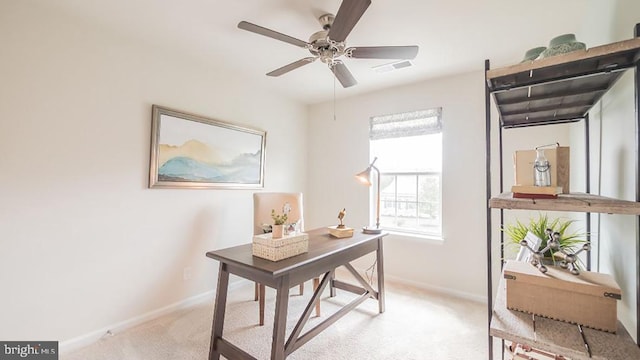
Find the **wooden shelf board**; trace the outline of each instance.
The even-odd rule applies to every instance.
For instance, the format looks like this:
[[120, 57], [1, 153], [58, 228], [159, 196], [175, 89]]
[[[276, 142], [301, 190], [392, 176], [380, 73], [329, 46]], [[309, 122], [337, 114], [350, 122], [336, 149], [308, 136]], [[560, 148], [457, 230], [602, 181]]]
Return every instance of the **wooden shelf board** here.
[[640, 350], [619, 321], [617, 334], [613, 334], [583, 327], [584, 332], [592, 354], [590, 358], [577, 325], [535, 316], [535, 332], [534, 328], [534, 316], [523, 312], [506, 309], [506, 283], [502, 277], [498, 287], [490, 328], [490, 335], [510, 341], [531, 346], [538, 349], [567, 357], [576, 360], [617, 360], [640, 359]]
[[[575, 64], [593, 59], [601, 64], [606, 57], [617, 58], [617, 54], [622, 54], [629, 53], [636, 56], [640, 50], [640, 38], [634, 38], [591, 48], [584, 50], [580, 50], [564, 54], [517, 64], [510, 66], [488, 70], [486, 74], [487, 80], [491, 82], [495, 79], [508, 76], [512, 76], [516, 74], [527, 73], [552, 67], [558, 66], [578, 68]], [[600, 72], [602, 69], [595, 68], [593, 72]], [[490, 85], [490, 90], [496, 90]], [[634, 60], [638, 61], [637, 56]]]
[[[583, 329], [585, 336], [593, 354], [593, 359], [640, 359], [640, 350], [622, 324], [618, 322], [617, 334], [613, 334], [583, 327]], [[606, 355], [610, 357], [605, 357], [604, 354], [609, 354], [613, 352], [617, 355]]]
[[621, 200], [595, 195], [582, 193], [560, 194], [557, 199], [533, 199], [513, 198], [512, 193], [508, 192], [489, 199], [489, 208], [508, 209], [539, 210], [544, 211], [560, 211], [583, 212], [617, 214], [640, 215], [640, 202]]

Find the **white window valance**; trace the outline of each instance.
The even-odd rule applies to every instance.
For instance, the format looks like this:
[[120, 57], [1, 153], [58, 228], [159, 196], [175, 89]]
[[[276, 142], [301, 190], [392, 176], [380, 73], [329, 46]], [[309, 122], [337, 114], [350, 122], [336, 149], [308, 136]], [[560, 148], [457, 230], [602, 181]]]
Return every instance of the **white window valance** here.
[[433, 134], [442, 132], [442, 124], [441, 117], [442, 107], [395, 114], [376, 116], [370, 118], [370, 139], [373, 140]]

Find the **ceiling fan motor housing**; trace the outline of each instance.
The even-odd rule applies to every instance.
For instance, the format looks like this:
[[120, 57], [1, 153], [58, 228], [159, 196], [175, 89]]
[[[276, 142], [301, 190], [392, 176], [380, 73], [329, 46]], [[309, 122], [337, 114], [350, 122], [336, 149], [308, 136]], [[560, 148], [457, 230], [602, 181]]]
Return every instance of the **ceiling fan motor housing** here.
[[328, 38], [328, 31], [326, 30], [322, 30], [324, 31], [319, 31], [312, 34], [309, 39], [309, 43], [313, 45], [314, 47], [319, 48], [325, 47], [329, 45]]
[[315, 33], [310, 36], [309, 41], [311, 45], [309, 49], [310, 53], [317, 57], [324, 63], [330, 64], [337, 58], [344, 54], [345, 44], [341, 42], [337, 42], [333, 41], [328, 38], [328, 30], [323, 30]]

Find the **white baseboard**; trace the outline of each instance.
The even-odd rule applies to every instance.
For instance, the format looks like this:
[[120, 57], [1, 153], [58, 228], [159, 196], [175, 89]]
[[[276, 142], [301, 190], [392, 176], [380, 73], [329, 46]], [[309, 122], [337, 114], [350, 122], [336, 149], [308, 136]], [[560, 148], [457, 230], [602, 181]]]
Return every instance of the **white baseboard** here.
[[[204, 293], [199, 294], [169, 305], [140, 315], [108, 326], [68, 340], [59, 342], [59, 353], [64, 354], [91, 344], [107, 336], [111, 336], [115, 334], [175, 311], [206, 302], [211, 302], [213, 305], [213, 301], [215, 294], [215, 290], [211, 290]], [[240, 279], [229, 284], [230, 291], [241, 287], [248, 284], [248, 280]]]
[[[410, 286], [416, 288], [435, 292], [454, 297], [480, 303], [487, 304], [487, 297], [473, 294], [465, 292], [459, 291], [449, 288], [436, 286], [399, 277], [391, 275], [385, 272], [385, 281], [389, 281], [404, 285]], [[358, 273], [364, 274], [366, 269], [357, 269]], [[377, 278], [374, 271], [373, 279]]]
[[401, 284], [406, 285], [417, 288], [436, 292], [454, 297], [472, 301], [480, 303], [487, 304], [487, 297], [473, 294], [465, 292], [459, 291], [449, 288], [436, 286], [428, 284], [405, 279], [385, 274], [385, 280], [389, 280]]
[[[215, 290], [211, 290], [204, 293], [193, 296], [183, 300], [129, 319], [102, 328], [74, 338], [60, 342], [59, 347], [59, 352], [63, 354], [71, 351], [91, 344], [103, 338], [103, 337], [112, 335], [134, 327], [145, 322], [155, 319], [169, 313], [208, 301], [212, 302], [215, 295]], [[398, 277], [391, 275], [385, 274], [385, 279], [397, 283], [417, 288], [436, 292], [455, 297], [485, 304], [488, 302], [486, 297], [480, 296], [443, 287], [435, 286]], [[229, 290], [237, 289], [250, 283], [248, 280], [240, 279], [229, 284]], [[364, 273], [364, 269], [357, 269], [361, 274]]]

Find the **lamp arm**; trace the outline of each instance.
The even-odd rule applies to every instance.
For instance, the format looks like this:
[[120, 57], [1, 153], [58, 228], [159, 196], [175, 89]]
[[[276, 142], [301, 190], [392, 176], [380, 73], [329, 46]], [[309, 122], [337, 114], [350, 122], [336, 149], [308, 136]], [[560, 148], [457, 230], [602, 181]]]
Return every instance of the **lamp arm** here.
[[[376, 180], [377, 184], [376, 203], [376, 229], [380, 229], [380, 196], [381, 192], [380, 187], [380, 172], [378, 168], [373, 165], [373, 163], [372, 162], [371, 167], [371, 168], [376, 171], [377, 176]], [[373, 161], [377, 160], [377, 158]]]

